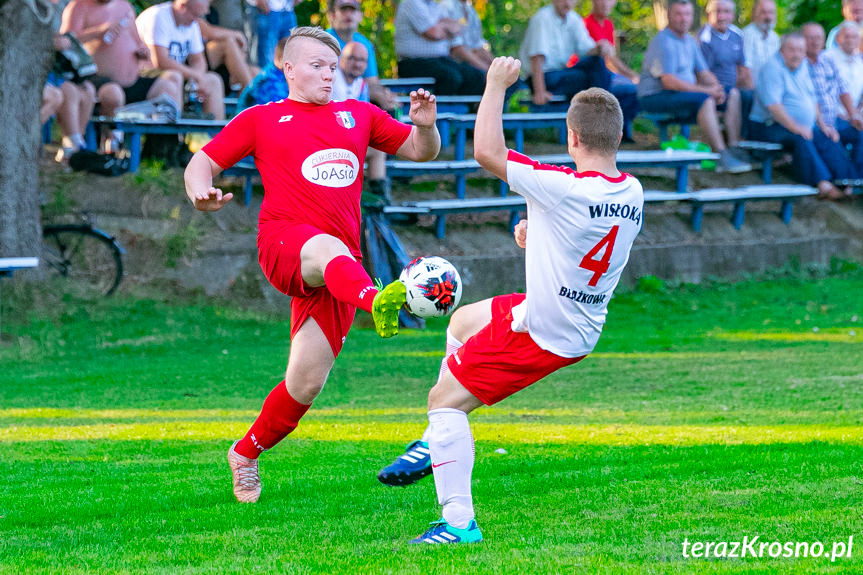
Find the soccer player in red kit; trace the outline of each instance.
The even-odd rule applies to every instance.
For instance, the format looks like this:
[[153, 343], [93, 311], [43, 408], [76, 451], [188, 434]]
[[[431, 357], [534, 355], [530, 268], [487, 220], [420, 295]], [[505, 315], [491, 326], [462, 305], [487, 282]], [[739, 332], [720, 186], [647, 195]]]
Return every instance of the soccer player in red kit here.
[[261, 493], [257, 457], [292, 432], [322, 388], [347, 335], [357, 307], [372, 314], [378, 335], [389, 338], [398, 332], [398, 312], [405, 300], [404, 286], [397, 280], [379, 291], [360, 263], [360, 203], [363, 162], [369, 146], [413, 161], [427, 161], [436, 157], [441, 145], [436, 125], [435, 97], [422, 89], [411, 93], [410, 116], [413, 126], [402, 124], [371, 104], [351, 100], [331, 101], [332, 85], [340, 51], [336, 39], [318, 27], [295, 27], [283, 51], [284, 71], [290, 94], [286, 100], [253, 107], [242, 112], [192, 158], [185, 172], [186, 193], [198, 210], [215, 212], [233, 198], [213, 186], [212, 177], [251, 154], [262, 177], [265, 193], [260, 213], [258, 236], [259, 262], [271, 285], [291, 297], [291, 348], [285, 377], [265, 399], [261, 413], [244, 437], [233, 444], [228, 453], [235, 497], [241, 502], [256, 502]]

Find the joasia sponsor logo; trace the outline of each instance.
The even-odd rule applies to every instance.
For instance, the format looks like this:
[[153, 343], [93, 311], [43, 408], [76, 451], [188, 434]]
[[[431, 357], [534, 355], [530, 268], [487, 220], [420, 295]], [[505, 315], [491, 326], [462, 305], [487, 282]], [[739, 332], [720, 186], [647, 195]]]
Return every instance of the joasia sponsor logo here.
[[359, 172], [359, 161], [355, 154], [350, 151], [343, 149], [334, 148], [319, 151], [306, 158], [301, 167], [302, 174], [310, 182], [325, 186], [339, 188], [346, 187], [354, 183]]

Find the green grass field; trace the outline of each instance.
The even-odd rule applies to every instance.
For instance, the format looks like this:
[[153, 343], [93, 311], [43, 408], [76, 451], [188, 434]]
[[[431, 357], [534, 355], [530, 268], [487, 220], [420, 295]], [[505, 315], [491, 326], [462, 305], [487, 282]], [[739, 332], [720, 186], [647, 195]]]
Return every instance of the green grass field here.
[[[194, 303], [179, 306], [150, 299], [113, 299], [91, 307], [70, 304], [24, 313], [5, 292], [4, 343], [0, 348], [0, 442], [4, 470], [0, 480], [0, 573], [276, 573], [862, 573], [863, 561], [863, 269], [822, 277], [777, 277], [741, 283], [667, 289], [649, 282], [612, 300], [606, 332], [592, 357], [471, 418], [478, 450], [473, 491], [484, 543], [453, 548], [407, 546], [439, 514], [431, 478], [409, 488], [385, 488], [374, 475], [424, 429], [424, 403], [442, 357], [444, 324], [383, 341], [367, 329], [354, 329], [322, 395], [294, 434], [262, 458], [263, 495], [256, 505], [234, 503], [225, 453], [256, 416], [262, 400], [284, 371], [289, 324], [254, 312]], [[855, 539], [850, 558], [742, 558], [685, 558], [682, 541], [733, 542], [757, 536], [760, 542], [823, 542], [829, 555], [832, 543]]]

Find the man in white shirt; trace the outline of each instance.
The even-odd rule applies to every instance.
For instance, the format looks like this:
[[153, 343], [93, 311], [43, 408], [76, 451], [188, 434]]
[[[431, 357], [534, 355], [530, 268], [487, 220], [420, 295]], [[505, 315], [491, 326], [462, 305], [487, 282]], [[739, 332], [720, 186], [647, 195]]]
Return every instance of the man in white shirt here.
[[[533, 103], [539, 106], [546, 105], [555, 94], [570, 98], [580, 91], [590, 87], [610, 88], [612, 74], [605, 65], [604, 58], [614, 55], [614, 49], [607, 40], [593, 41], [581, 18], [573, 10], [576, 0], [552, 0], [551, 4], [541, 7], [531, 19], [519, 53], [520, 59], [530, 66], [524, 72], [533, 93]], [[574, 52], [580, 58], [575, 67], [567, 68], [567, 63]]]
[[[856, 24], [859, 28], [863, 29], [863, 0], [842, 0], [842, 14], [845, 22], [850, 22]], [[829, 49], [835, 48], [837, 43], [837, 36], [841, 24], [830, 30], [825, 46]]]
[[777, 10], [774, 0], [757, 0], [752, 9], [751, 23], [743, 29], [744, 65], [749, 69], [752, 80], [757, 79], [761, 66], [766, 62], [780, 49], [780, 38], [774, 29], [776, 24]]
[[352, 99], [369, 102], [369, 88], [363, 77], [368, 64], [369, 53], [365, 46], [358, 42], [350, 42], [345, 45], [339, 58], [339, 65], [334, 75], [332, 95], [333, 100], [340, 101]]
[[[827, 50], [825, 55], [833, 60], [841, 77], [846, 83], [853, 106], [859, 108], [863, 91], [863, 57], [860, 52], [861, 34], [860, 28], [853, 22], [846, 21], [838, 26], [836, 37], [836, 47]], [[839, 116], [847, 120], [845, 110], [839, 109]]]
[[163, 70], [173, 70], [181, 74], [187, 82], [196, 82], [198, 96], [203, 102], [203, 111], [218, 119], [225, 119], [223, 81], [219, 75], [208, 71], [204, 51], [204, 43], [197, 20], [209, 12], [209, 0], [174, 0], [152, 6], [141, 13], [136, 20], [137, 31], [149, 50], [151, 67]]
[[[492, 405], [564, 367], [577, 363], [594, 349], [605, 321], [608, 303], [629, 258], [630, 249], [641, 227], [643, 212], [643, 188], [637, 179], [616, 169], [616, 153], [622, 137], [623, 115], [616, 97], [603, 89], [592, 88], [576, 94], [567, 113], [568, 151], [580, 171], [539, 163], [506, 147], [501, 117], [506, 89], [518, 79], [521, 63], [511, 57], [494, 59], [488, 72], [486, 88], [477, 114], [475, 134], [475, 157], [481, 166], [510, 185], [527, 200], [528, 219], [515, 227], [516, 244], [526, 249], [526, 293], [504, 295], [464, 306], [454, 312], [447, 331], [447, 349], [437, 383], [428, 394], [429, 422], [425, 435], [439, 503], [443, 505], [442, 519], [410, 543], [470, 543], [483, 540], [475, 519], [471, 489], [474, 449], [467, 414], [484, 404]], [[387, 483], [386, 469], [378, 479]]]
[[467, 63], [485, 73], [494, 57], [486, 47], [487, 43], [482, 33], [482, 23], [470, 0], [443, 0], [441, 3], [447, 16], [462, 25], [460, 33], [452, 38], [451, 43], [450, 54], [455, 60]]

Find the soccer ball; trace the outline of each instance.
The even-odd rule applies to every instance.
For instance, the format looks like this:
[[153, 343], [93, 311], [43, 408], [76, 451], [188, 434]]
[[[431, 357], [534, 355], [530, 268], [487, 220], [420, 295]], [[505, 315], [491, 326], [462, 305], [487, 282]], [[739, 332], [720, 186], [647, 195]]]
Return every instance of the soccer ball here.
[[458, 306], [462, 293], [462, 284], [458, 271], [448, 260], [433, 255], [432, 257], [420, 257], [413, 260], [402, 270], [399, 279], [406, 287], [406, 307], [412, 314], [425, 318], [447, 316]]

